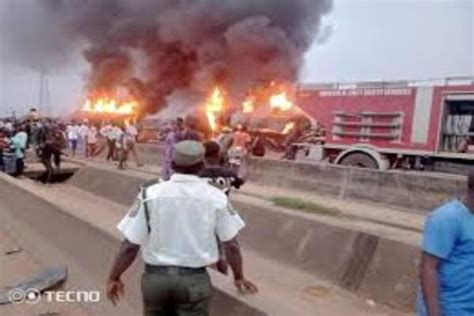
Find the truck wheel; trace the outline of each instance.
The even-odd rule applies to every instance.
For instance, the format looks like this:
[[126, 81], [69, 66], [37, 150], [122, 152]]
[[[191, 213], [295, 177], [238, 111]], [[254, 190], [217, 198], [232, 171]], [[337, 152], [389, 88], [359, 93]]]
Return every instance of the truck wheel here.
[[351, 166], [363, 168], [378, 169], [378, 165], [376, 161], [370, 156], [364, 153], [351, 153], [347, 155], [341, 160], [340, 164], [346, 166]]

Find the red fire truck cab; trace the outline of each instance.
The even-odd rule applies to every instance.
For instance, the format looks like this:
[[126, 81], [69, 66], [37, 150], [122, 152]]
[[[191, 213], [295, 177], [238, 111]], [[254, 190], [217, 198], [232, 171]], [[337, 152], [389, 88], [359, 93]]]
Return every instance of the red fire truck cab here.
[[432, 81], [423, 81], [369, 82], [353, 84], [330, 84], [302, 85], [298, 87], [298, 97], [297, 104], [306, 115], [319, 122], [326, 129], [326, 140], [313, 157], [338, 164], [383, 169], [406, 167], [422, 168], [428, 166], [433, 166], [437, 168], [474, 165], [474, 78], [457, 78]]

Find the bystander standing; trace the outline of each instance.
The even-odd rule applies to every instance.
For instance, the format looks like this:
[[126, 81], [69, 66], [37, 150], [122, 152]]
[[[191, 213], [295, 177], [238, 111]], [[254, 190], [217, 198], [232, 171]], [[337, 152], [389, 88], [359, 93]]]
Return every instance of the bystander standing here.
[[420, 268], [421, 284], [421, 291], [418, 302], [418, 316], [474, 316], [474, 173], [470, 173], [468, 179], [467, 197], [465, 201], [455, 200], [447, 203], [432, 212], [426, 220], [422, 247], [422, 256]]
[[71, 149], [73, 158], [75, 156], [77, 148], [79, 136], [79, 127], [75, 121], [73, 120], [71, 124], [67, 126], [66, 130], [69, 148]]

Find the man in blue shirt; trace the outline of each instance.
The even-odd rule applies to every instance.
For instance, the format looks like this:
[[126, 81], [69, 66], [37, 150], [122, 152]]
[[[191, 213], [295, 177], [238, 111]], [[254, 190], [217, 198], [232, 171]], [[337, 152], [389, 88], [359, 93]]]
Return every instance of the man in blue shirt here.
[[418, 301], [418, 316], [474, 316], [474, 173], [470, 173], [468, 179], [467, 199], [463, 202], [456, 200], [448, 203], [433, 211], [426, 220], [422, 251], [422, 257], [420, 269], [422, 291]]

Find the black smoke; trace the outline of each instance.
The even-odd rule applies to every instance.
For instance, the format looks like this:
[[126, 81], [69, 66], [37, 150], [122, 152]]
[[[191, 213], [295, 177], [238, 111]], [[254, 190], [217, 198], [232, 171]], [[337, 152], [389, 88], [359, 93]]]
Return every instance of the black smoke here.
[[87, 84], [90, 91], [112, 92], [118, 85], [127, 86], [146, 106], [145, 112], [154, 112], [165, 105], [167, 96], [179, 90], [188, 89], [198, 92], [208, 91], [211, 86], [218, 84], [226, 87], [231, 95], [239, 98], [251, 86], [271, 81], [293, 82], [297, 79], [303, 56], [319, 32], [322, 16], [332, 9], [332, 0], [2, 0], [0, 22], [2, 41], [2, 56], [31, 67], [60, 65], [80, 47], [92, 70]]

